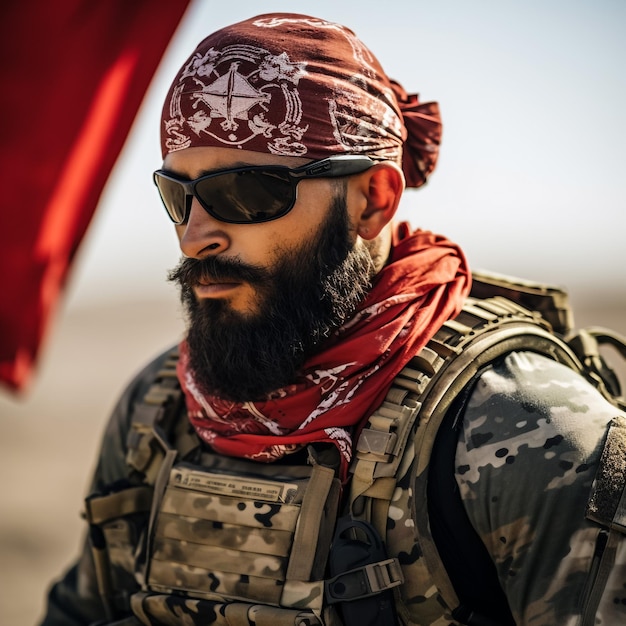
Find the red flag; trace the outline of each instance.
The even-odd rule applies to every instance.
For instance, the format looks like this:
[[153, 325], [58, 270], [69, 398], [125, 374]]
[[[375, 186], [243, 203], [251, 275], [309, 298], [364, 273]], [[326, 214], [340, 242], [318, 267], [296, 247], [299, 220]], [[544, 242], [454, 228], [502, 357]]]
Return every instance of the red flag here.
[[45, 330], [63, 289], [71, 262], [89, 223], [107, 179], [123, 145], [146, 90], [166, 48], [190, 0], [108, 0], [102, 3], [89, 0], [9, 0], [0, 7], [1, 111], [0, 172], [2, 182], [0, 212], [0, 381], [16, 390], [24, 388], [30, 378]]

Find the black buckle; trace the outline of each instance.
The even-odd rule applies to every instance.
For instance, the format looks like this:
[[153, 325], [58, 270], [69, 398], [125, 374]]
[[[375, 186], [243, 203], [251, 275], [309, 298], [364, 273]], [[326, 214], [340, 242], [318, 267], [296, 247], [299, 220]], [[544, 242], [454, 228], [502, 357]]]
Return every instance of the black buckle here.
[[329, 604], [355, 600], [375, 595], [402, 584], [403, 577], [399, 561], [393, 557], [385, 560], [361, 566], [337, 575], [330, 579], [325, 581], [325, 596]]

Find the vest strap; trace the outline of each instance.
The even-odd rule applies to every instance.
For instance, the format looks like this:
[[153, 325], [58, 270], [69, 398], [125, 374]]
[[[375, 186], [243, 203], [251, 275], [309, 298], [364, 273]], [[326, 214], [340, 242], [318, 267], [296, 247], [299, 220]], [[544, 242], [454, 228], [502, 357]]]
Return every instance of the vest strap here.
[[[318, 464], [314, 464], [308, 487], [301, 506], [301, 510], [294, 536], [292, 553], [286, 573], [286, 580], [310, 581], [315, 568], [315, 558], [318, 548], [317, 541], [311, 541], [311, 537], [317, 537], [322, 527], [324, 509], [330, 497], [334, 502], [329, 503], [336, 512], [338, 496], [338, 484], [335, 480], [335, 473], [333, 469]], [[334, 483], [336, 488], [332, 488]]]
[[106, 495], [94, 494], [85, 499], [85, 517], [89, 524], [101, 524], [113, 519], [136, 513], [146, 512], [150, 511], [153, 493], [152, 487], [146, 485], [142, 485]]

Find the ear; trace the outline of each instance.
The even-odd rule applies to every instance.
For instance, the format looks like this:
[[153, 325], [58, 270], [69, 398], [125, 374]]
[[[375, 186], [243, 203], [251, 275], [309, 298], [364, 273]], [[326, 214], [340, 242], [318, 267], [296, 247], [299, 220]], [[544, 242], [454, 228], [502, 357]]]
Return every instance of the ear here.
[[351, 206], [355, 208], [352, 215], [353, 223], [359, 236], [364, 239], [369, 240], [376, 238], [387, 224], [392, 220], [397, 210], [405, 184], [402, 172], [394, 162], [380, 162], [362, 174], [353, 178], [354, 187], [351, 191], [356, 202]]

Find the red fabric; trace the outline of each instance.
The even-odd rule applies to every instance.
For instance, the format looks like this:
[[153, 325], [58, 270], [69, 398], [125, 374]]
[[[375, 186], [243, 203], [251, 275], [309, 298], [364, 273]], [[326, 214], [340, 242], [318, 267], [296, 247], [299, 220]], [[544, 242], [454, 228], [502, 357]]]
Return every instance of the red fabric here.
[[200, 437], [219, 453], [269, 462], [290, 453], [305, 444], [313, 442], [333, 442], [342, 453], [344, 478], [351, 456], [351, 432], [381, 404], [394, 378], [406, 364], [428, 341], [445, 321], [458, 312], [469, 290], [471, 280], [463, 252], [446, 238], [418, 230], [411, 236], [407, 224], [401, 224], [398, 232], [390, 263], [382, 270], [372, 290], [353, 319], [340, 330], [335, 340], [305, 365], [300, 380], [291, 387], [280, 390], [268, 401], [241, 404], [203, 395], [198, 391], [188, 366], [187, 347], [182, 343], [178, 373], [185, 395], [190, 420]]
[[45, 330], [63, 288], [72, 259], [90, 221], [103, 188], [160, 59], [190, 0], [170, 0], [158, 4], [151, 0], [22, 0], [2, 3], [0, 10], [0, 81], [2, 85], [0, 167], [3, 179], [0, 219], [0, 263], [3, 291], [0, 300], [0, 380], [15, 389], [23, 388], [29, 380]]
[[399, 83], [392, 81], [392, 86], [397, 98], [405, 126], [407, 130], [402, 159], [402, 167], [408, 188], [417, 188], [426, 183], [429, 176], [435, 168], [438, 157], [442, 134], [442, 124], [438, 102], [420, 103], [417, 94], [408, 94]]
[[305, 15], [278, 13], [261, 15], [226, 27], [210, 35], [201, 42], [180, 69], [171, 86], [163, 107], [161, 145], [163, 155], [189, 147], [204, 146], [239, 148], [259, 152], [316, 159], [335, 154], [364, 154], [376, 159], [392, 160], [403, 166], [408, 187], [418, 187], [425, 183], [436, 163], [441, 135], [441, 123], [437, 103], [419, 103], [417, 95], [408, 95], [397, 82], [390, 80], [372, 52], [346, 26]]

